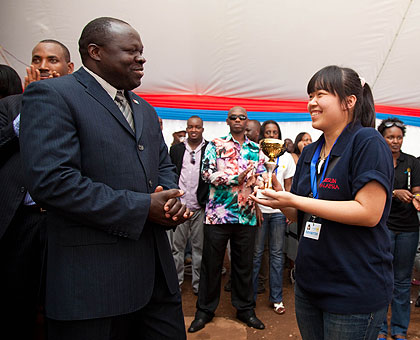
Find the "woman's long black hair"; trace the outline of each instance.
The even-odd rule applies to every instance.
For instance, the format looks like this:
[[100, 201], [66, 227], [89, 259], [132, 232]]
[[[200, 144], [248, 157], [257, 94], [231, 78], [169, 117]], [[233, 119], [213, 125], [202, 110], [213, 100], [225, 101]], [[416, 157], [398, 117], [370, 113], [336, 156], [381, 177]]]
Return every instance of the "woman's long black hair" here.
[[351, 95], [355, 95], [357, 99], [353, 113], [353, 122], [360, 121], [361, 125], [367, 127], [375, 127], [375, 110], [372, 92], [369, 86], [354, 70], [333, 65], [331, 66], [326, 66], [313, 75], [308, 84], [307, 89], [307, 93], [309, 94], [319, 90], [324, 90], [336, 95], [340, 98], [341, 102], [345, 102], [346, 98]]

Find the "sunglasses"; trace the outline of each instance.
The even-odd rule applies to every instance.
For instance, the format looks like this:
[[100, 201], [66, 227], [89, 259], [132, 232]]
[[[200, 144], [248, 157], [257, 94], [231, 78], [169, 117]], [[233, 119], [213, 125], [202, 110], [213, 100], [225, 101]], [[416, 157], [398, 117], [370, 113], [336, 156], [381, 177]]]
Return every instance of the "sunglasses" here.
[[248, 118], [244, 115], [232, 115], [228, 117], [228, 119], [233, 121], [237, 119], [238, 118], [242, 121], [246, 120]]
[[403, 128], [404, 126], [405, 125], [401, 122], [394, 122], [390, 121], [388, 122], [387, 122], [383, 125], [387, 128], [391, 128], [390, 127], [396, 126], [400, 128]]
[[189, 154], [191, 155], [191, 159], [190, 160], [191, 164], [192, 164], [194, 165], [196, 161], [195, 156], [195, 151], [193, 151]]

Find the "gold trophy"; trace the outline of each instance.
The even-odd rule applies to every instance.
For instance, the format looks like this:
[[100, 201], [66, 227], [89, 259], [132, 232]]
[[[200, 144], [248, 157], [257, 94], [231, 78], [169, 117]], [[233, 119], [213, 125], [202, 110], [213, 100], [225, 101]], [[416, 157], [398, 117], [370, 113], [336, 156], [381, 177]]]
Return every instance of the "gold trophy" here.
[[[273, 189], [272, 184], [272, 175], [274, 171], [278, 166], [276, 162], [277, 158], [285, 153], [286, 149], [283, 141], [278, 139], [267, 138], [260, 141], [260, 147], [262, 151], [269, 159], [264, 164], [267, 171], [268, 177], [268, 181], [265, 185], [265, 188]], [[259, 194], [263, 197], [265, 195]]]

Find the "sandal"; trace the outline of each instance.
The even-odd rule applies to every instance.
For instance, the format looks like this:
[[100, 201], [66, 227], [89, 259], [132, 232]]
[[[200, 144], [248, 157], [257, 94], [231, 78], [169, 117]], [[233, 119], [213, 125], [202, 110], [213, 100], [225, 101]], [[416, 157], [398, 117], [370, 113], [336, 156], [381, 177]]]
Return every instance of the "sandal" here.
[[278, 302], [280, 303], [274, 303], [274, 312], [278, 314], [283, 314], [285, 312], [285, 308], [283, 302]]
[[387, 336], [383, 334], [379, 334], [377, 338], [377, 340], [387, 340]]

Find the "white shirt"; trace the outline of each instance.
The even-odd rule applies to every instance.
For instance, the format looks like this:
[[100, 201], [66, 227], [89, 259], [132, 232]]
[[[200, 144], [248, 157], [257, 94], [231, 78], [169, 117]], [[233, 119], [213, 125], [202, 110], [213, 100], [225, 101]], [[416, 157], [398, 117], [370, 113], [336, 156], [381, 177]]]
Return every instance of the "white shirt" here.
[[[296, 169], [295, 163], [290, 153], [286, 152], [281, 156], [276, 159], [278, 166], [275, 172], [277, 179], [280, 183], [284, 191], [284, 180], [293, 177]], [[260, 209], [262, 213], [275, 213], [282, 211], [279, 209], [274, 209], [270, 207], [259, 205]], [[265, 158], [268, 160], [268, 157]]]
[[105, 80], [86, 67], [85, 66], [81, 66], [91, 75], [92, 75], [95, 79], [104, 89], [110, 96], [112, 99], [113, 101], [115, 98], [117, 93], [117, 89], [110, 84]]
[[[193, 211], [201, 209], [201, 207], [197, 199], [197, 192], [199, 181], [201, 174], [201, 153], [204, 152], [203, 148], [205, 144], [204, 138], [200, 145], [194, 150], [191, 149], [188, 143], [188, 139], [183, 142], [185, 146], [185, 151], [183, 159], [182, 166], [179, 178], [179, 185], [180, 189], [184, 191], [184, 195], [179, 199], [181, 199], [181, 203], [186, 204], [187, 207]], [[191, 162], [191, 156], [192, 150], [195, 153], [195, 162], [193, 165]]]

